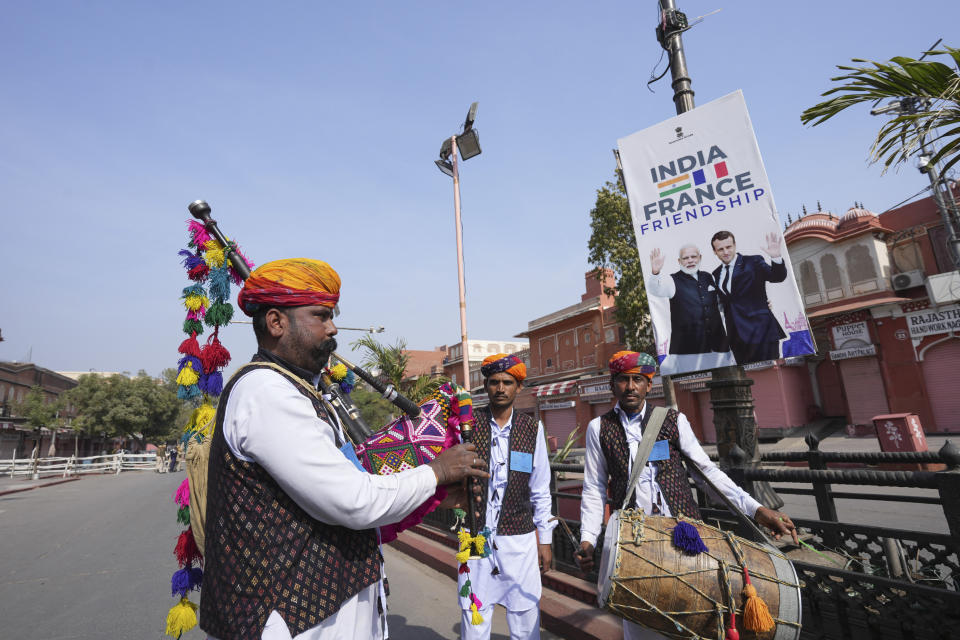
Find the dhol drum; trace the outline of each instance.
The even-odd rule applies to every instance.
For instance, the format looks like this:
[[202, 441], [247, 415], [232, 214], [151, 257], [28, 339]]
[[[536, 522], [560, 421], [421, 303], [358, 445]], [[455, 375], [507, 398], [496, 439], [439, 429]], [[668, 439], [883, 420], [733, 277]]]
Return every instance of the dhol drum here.
[[[646, 515], [642, 510], [615, 511], [607, 525], [599, 571], [598, 598], [600, 606], [623, 618], [671, 638], [723, 640], [733, 612], [740, 638], [757, 638], [763, 640], [798, 640], [801, 629], [801, 606], [799, 582], [793, 564], [772, 545], [755, 543], [695, 520], [684, 520], [695, 527], [708, 550], [692, 556], [674, 547], [672, 531], [678, 522], [676, 518]], [[744, 570], [745, 566], [757, 593], [767, 605], [776, 627], [768, 631], [744, 631]]]

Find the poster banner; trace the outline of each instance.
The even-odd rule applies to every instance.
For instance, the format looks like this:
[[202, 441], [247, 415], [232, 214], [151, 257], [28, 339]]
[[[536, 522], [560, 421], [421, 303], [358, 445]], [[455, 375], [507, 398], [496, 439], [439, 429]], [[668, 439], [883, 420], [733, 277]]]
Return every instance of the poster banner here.
[[782, 235], [781, 226], [742, 93], [738, 91], [617, 141], [619, 148], [652, 319], [662, 374], [673, 375], [737, 364], [745, 364], [814, 353], [814, 344]]

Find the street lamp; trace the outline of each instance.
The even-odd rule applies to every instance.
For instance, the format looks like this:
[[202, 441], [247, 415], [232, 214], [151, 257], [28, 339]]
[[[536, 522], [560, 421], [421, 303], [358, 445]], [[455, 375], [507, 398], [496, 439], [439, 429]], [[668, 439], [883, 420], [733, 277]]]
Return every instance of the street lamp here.
[[455, 215], [456, 242], [458, 265], [462, 363], [464, 388], [470, 390], [470, 377], [468, 357], [465, 300], [465, 286], [462, 243], [462, 233], [458, 163], [458, 152], [464, 161], [481, 154], [477, 130], [473, 127], [479, 102], [473, 102], [470, 107], [460, 134], [456, 134], [444, 140], [441, 146], [439, 159], [434, 162], [443, 173], [453, 178]]

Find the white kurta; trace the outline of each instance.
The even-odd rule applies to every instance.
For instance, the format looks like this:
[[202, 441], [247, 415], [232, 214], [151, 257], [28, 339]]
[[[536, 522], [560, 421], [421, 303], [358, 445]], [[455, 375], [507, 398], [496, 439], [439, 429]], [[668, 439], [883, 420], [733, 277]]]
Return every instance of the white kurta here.
[[[243, 375], [234, 386], [225, 406], [223, 434], [231, 452], [239, 458], [261, 465], [289, 496], [312, 517], [322, 522], [360, 530], [398, 522], [431, 496], [436, 491], [436, 475], [427, 465], [388, 476], [373, 475], [357, 469], [336, 446], [334, 426], [318, 418], [311, 402], [280, 374], [270, 369], [257, 369]], [[296, 636], [296, 640], [332, 640], [381, 637], [377, 601], [378, 584], [374, 584], [347, 601], [337, 613], [316, 626]], [[278, 611], [272, 611], [261, 636], [263, 640], [288, 640], [292, 636]]]
[[[581, 540], [595, 545], [602, 526], [607, 493], [607, 462], [600, 446], [600, 416], [590, 421], [586, 435], [585, 473], [581, 505]], [[679, 445], [682, 451], [688, 455], [714, 484], [736, 505], [747, 515], [753, 516], [760, 504], [737, 485], [709, 459], [694, 434], [687, 418], [681, 412], [678, 416]], [[640, 473], [636, 487], [636, 507], [652, 514], [654, 504], [658, 507], [661, 515], [671, 516], [670, 509], [655, 478], [656, 470], [654, 463], [648, 462], [646, 468]], [[614, 406], [624, 427], [630, 451], [629, 471], [631, 472], [638, 444], [642, 437], [642, 418], [647, 408], [644, 402], [638, 414], [630, 417], [618, 405]], [[623, 624], [625, 640], [652, 640], [665, 637], [655, 632], [625, 620]], [[620, 508], [620, 504], [611, 506], [612, 511]]]
[[[535, 449], [529, 481], [535, 531], [519, 535], [499, 536], [496, 531], [508, 479], [509, 465], [509, 435], [515, 413], [511, 413], [509, 422], [501, 428], [492, 417], [490, 423], [491, 433], [490, 472], [485, 523], [491, 530], [491, 548], [496, 545], [490, 557], [468, 560], [469, 573], [458, 576], [458, 589], [463, 586], [465, 579], [469, 577], [474, 592], [485, 608], [500, 604], [510, 611], [522, 611], [538, 606], [541, 595], [541, 585], [537, 544], [537, 534], [541, 544], [552, 544], [552, 531], [557, 522], [551, 522], [550, 469], [542, 423], [538, 423]], [[470, 598], [459, 597], [461, 609], [470, 609]], [[499, 575], [492, 575], [495, 566], [499, 568]]]

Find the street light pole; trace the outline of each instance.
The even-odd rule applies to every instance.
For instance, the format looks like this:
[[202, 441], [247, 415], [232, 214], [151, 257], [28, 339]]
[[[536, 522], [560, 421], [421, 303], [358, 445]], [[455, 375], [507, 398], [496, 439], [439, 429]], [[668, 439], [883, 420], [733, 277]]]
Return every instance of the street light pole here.
[[[718, 452], [725, 466], [732, 465], [731, 451], [736, 445], [745, 452], [749, 465], [758, 466], [760, 461], [757, 438], [758, 432], [751, 389], [753, 381], [746, 376], [742, 366], [729, 366], [714, 369], [711, 381], [707, 383], [710, 393], [717, 439]], [[689, 27], [686, 16], [676, 10], [675, 0], [659, 0], [661, 11], [661, 20], [657, 31], [660, 44], [670, 55], [670, 66], [676, 111], [679, 115], [694, 108], [694, 94], [686, 63], [681, 33]], [[754, 482], [745, 487], [759, 502], [768, 507], [776, 509], [783, 506], [783, 501], [766, 482]], [[663, 380], [665, 402], [669, 407], [677, 408], [674, 384], [668, 375]]]
[[468, 357], [466, 310], [465, 299], [465, 285], [462, 232], [459, 179], [458, 168], [458, 150], [456, 136], [450, 138], [451, 146], [452, 175], [454, 188], [456, 244], [458, 271], [459, 303], [463, 381], [463, 387], [469, 391], [471, 388]]

